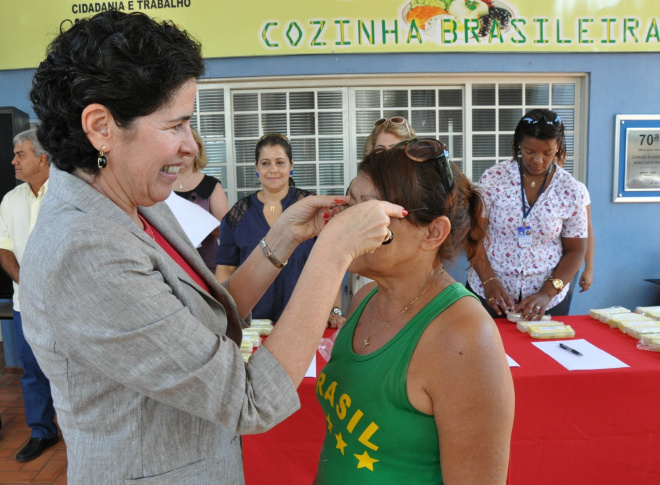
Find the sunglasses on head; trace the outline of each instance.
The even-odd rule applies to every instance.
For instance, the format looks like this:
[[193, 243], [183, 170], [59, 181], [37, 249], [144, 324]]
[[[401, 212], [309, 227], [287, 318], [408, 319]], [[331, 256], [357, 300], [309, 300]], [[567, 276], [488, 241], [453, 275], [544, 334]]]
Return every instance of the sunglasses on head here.
[[562, 121], [561, 117], [557, 114], [554, 120], [547, 119], [544, 113], [537, 119], [530, 117], [526, 117], [522, 118], [522, 122], [526, 124], [536, 124], [540, 122], [543, 122], [549, 125], [557, 126], [561, 125]]
[[454, 183], [453, 175], [449, 160], [449, 153], [445, 144], [438, 140], [431, 138], [411, 138], [402, 141], [392, 146], [390, 150], [403, 147], [406, 155], [412, 161], [421, 163], [432, 160], [438, 162], [446, 189], [448, 194], [452, 191]]
[[279, 138], [283, 140], [288, 144], [291, 145], [290, 141], [288, 137], [282, 134], [278, 133], [267, 133], [260, 137], [257, 142], [258, 143], [268, 138]]
[[374, 128], [378, 126], [384, 125], [385, 130], [390, 123], [396, 125], [400, 124], [405, 126], [410, 133], [410, 127], [407, 121], [404, 117], [392, 117], [390, 118], [382, 118], [375, 121], [373, 125]]

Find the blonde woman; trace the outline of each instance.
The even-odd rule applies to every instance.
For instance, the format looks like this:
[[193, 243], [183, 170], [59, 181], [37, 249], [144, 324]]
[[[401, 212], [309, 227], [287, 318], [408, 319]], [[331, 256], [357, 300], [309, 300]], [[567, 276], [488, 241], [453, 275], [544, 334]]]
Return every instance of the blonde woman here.
[[198, 251], [209, 269], [214, 273], [216, 268], [215, 257], [218, 246], [219, 228], [220, 222], [228, 210], [228, 204], [227, 197], [219, 180], [202, 172], [208, 163], [208, 159], [202, 139], [194, 128], [190, 128], [198, 148], [197, 155], [184, 157], [177, 179], [173, 187], [177, 195], [198, 205], [213, 215], [218, 221], [218, 227], [204, 239]]
[[[385, 150], [405, 139], [417, 136], [415, 131], [404, 117], [393, 117], [389, 118], [381, 118], [375, 121], [373, 125], [372, 131], [365, 143], [365, 156], [376, 149]], [[352, 300], [353, 296], [364, 286], [373, 280], [357, 274], [351, 274], [346, 289], [347, 292], [346, 299], [349, 305]]]
[[416, 133], [404, 117], [393, 117], [389, 118], [382, 118], [375, 121], [371, 133], [365, 143], [365, 155], [377, 148], [384, 149], [388, 149], [393, 145], [407, 138], [415, 137]]

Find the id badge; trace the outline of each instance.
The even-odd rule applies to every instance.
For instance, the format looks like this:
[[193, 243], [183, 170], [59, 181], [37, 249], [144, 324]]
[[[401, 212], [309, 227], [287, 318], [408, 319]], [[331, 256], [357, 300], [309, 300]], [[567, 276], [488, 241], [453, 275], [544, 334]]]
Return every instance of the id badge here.
[[532, 247], [532, 240], [531, 229], [529, 225], [526, 225], [517, 227], [518, 235], [518, 243], [520, 247]]

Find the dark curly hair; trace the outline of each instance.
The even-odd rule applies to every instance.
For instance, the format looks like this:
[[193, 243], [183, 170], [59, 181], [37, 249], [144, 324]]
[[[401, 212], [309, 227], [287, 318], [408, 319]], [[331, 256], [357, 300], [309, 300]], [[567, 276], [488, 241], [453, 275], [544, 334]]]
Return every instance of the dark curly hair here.
[[478, 191], [454, 163], [450, 163], [453, 179], [453, 187], [449, 190], [444, 169], [438, 161], [432, 160], [420, 163], [409, 159], [405, 152], [406, 142], [404, 141], [386, 150], [378, 149], [366, 155], [358, 167], [358, 173], [366, 174], [372, 182], [381, 199], [394, 203], [411, 210], [406, 219], [418, 227], [426, 226], [439, 216], [445, 215], [451, 223], [450, 233], [439, 249], [437, 258], [448, 261], [454, 259], [461, 248], [465, 249], [468, 261], [483, 253], [488, 219], [484, 219], [484, 203]]
[[87, 19], [77, 20], [67, 29], [63, 28], [71, 21], [62, 22], [59, 34], [48, 47], [46, 59], [40, 64], [34, 76], [30, 96], [34, 111], [41, 122], [38, 132], [39, 141], [51, 155], [54, 163], [59, 169], [69, 172], [79, 168], [94, 176], [98, 171], [97, 160], [98, 154], [87, 138], [81, 126], [81, 115], [85, 107], [97, 102], [108, 108], [118, 125], [128, 129], [138, 117], [149, 115], [168, 103], [176, 92], [189, 80], [203, 75], [205, 68], [200, 44], [171, 22], [158, 22], [139, 12], [129, 14], [110, 9]]
[[520, 153], [520, 145], [525, 137], [531, 137], [543, 140], [548, 140], [553, 139], [557, 140], [558, 150], [556, 156], [558, 161], [563, 162], [566, 156], [566, 145], [565, 140], [564, 125], [557, 113], [548, 109], [533, 109], [526, 113], [517, 124], [512, 142], [512, 156], [514, 160], [517, 159]]

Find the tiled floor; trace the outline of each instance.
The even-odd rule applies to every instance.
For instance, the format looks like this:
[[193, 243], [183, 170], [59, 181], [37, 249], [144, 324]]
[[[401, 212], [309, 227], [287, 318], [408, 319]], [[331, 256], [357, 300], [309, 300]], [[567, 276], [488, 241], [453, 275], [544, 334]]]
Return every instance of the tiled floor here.
[[30, 436], [30, 429], [26, 426], [20, 381], [20, 370], [4, 368], [4, 355], [0, 343], [0, 416], [2, 420], [2, 429], [0, 429], [0, 485], [15, 485], [28, 483], [45, 485], [47, 484], [66, 485], [66, 451], [64, 441], [60, 440], [58, 444], [46, 450], [38, 459], [25, 463], [16, 461], [15, 456]]

